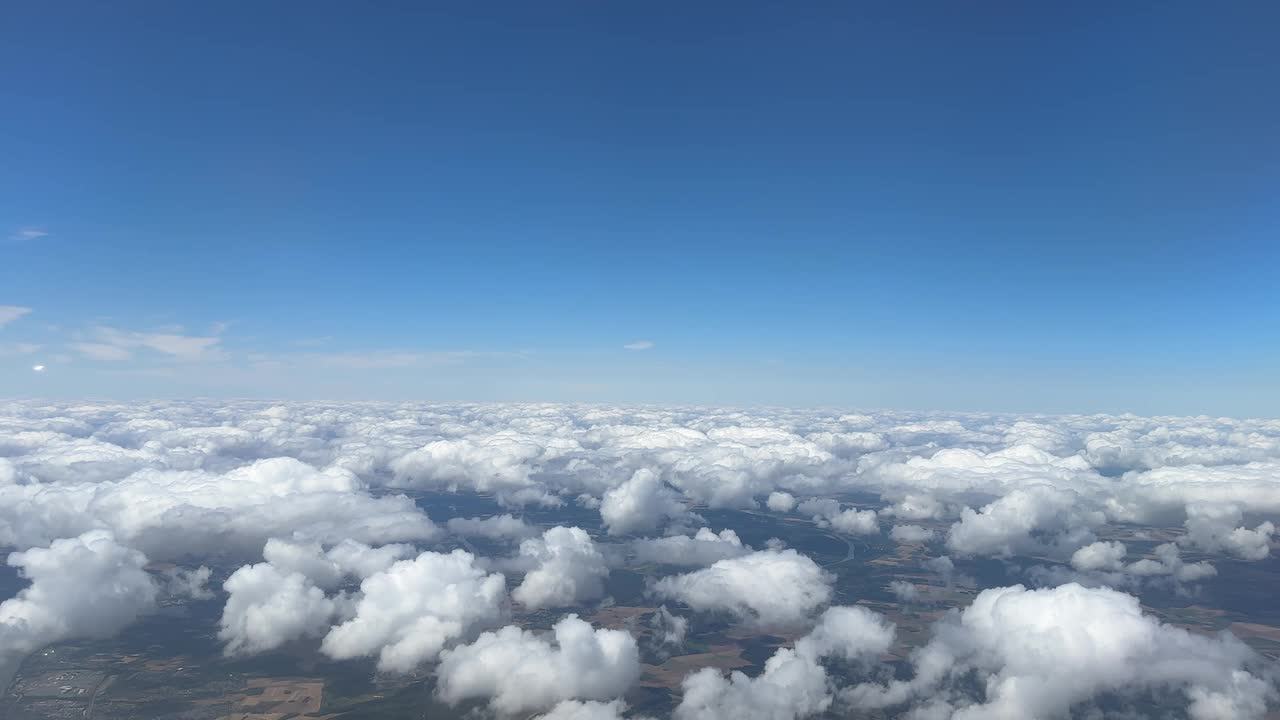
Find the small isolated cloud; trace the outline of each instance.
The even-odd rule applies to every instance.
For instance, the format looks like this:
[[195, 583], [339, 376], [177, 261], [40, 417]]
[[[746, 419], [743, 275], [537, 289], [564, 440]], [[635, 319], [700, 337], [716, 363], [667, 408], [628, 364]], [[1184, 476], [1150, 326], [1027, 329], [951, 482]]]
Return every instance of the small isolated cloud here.
[[0, 328], [32, 312], [31, 308], [19, 306], [0, 305]]
[[40, 373], [44, 372], [46, 368], [43, 364], [37, 364], [32, 367], [33, 372]]
[[770, 493], [767, 500], [767, 507], [771, 510], [776, 512], [787, 513], [792, 511], [798, 502], [792, 494], [781, 491], [775, 491]]
[[656, 346], [652, 341], [642, 340], [623, 345], [624, 349], [632, 351], [643, 351], [652, 349]]
[[510, 514], [504, 514], [485, 518], [473, 518], [457, 517], [447, 520], [447, 528], [451, 533], [462, 536], [482, 537], [494, 540], [506, 540], [511, 539], [522, 540], [540, 534], [537, 528]]
[[34, 227], [29, 226], [20, 228], [13, 232], [8, 238], [13, 241], [30, 241], [39, 239], [50, 235], [47, 231]]
[[890, 538], [898, 543], [905, 544], [925, 543], [933, 540], [935, 535], [933, 531], [918, 525], [912, 525], [894, 525], [890, 532]]

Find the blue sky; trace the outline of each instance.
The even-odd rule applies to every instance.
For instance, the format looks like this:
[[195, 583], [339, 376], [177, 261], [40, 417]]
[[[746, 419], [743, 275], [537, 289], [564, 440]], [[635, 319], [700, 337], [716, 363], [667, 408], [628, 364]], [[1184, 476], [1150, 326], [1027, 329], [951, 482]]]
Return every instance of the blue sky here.
[[1280, 156], [1280, 7], [1273, 3], [978, 4], [588, 3], [449, 4], [64, 2], [10, 6], [0, 40], [0, 282], [0, 324], [0, 395], [70, 397], [229, 396], [319, 398], [632, 401], [1000, 410], [1278, 415]]

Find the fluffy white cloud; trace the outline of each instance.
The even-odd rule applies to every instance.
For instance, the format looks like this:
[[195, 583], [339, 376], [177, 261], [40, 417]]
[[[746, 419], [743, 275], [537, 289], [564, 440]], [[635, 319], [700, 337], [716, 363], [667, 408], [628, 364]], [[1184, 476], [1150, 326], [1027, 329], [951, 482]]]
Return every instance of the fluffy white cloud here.
[[1255, 561], [1267, 558], [1270, 554], [1270, 544], [1277, 528], [1271, 521], [1262, 522], [1254, 528], [1242, 527], [1243, 513], [1238, 506], [1201, 503], [1187, 507], [1186, 533], [1182, 541], [1207, 552], [1224, 551], [1242, 559]]
[[414, 554], [413, 545], [403, 544], [391, 544], [375, 547], [350, 539], [346, 539], [331, 547], [326, 553], [326, 557], [347, 575], [363, 579], [384, 571], [398, 561]]
[[761, 675], [752, 678], [737, 670], [726, 677], [715, 668], [704, 668], [686, 677], [682, 684], [682, 698], [674, 713], [676, 720], [717, 720], [721, 718], [741, 718], [749, 720], [792, 720], [824, 712], [832, 705], [834, 688], [822, 663], [823, 658], [835, 657], [848, 661], [867, 661], [878, 657], [892, 645], [895, 630], [878, 615], [861, 607], [834, 607], [827, 610], [811, 632], [797, 641], [794, 648], [781, 648], [769, 658]]
[[[1234, 506], [1272, 517], [1280, 516], [1280, 461], [1272, 459], [1238, 464], [1224, 464], [1211, 467], [1196, 464], [1159, 467], [1143, 472], [1134, 471], [1124, 475], [1108, 508], [1108, 513], [1116, 519], [1144, 523], [1160, 523], [1176, 521], [1190, 508], [1193, 513], [1198, 507], [1213, 513], [1213, 508]], [[1271, 437], [1268, 442], [1275, 442], [1277, 438]], [[1279, 449], [1270, 452], [1280, 453]]]
[[16, 595], [0, 604], [0, 680], [7, 680], [14, 664], [24, 655], [46, 644], [69, 638], [91, 638], [108, 637], [153, 607], [157, 593], [156, 583], [144, 570], [148, 560], [141, 553], [122, 546], [107, 532], [93, 531], [76, 537], [56, 540], [46, 548], [34, 548], [10, 554], [7, 561], [30, 583]]
[[957, 554], [1010, 556], [1020, 554], [1068, 555], [1082, 545], [1093, 541], [1092, 528], [1106, 523], [1103, 512], [1088, 509], [1083, 498], [1074, 492], [1045, 486], [1033, 486], [1016, 490], [985, 506], [978, 513], [966, 507], [959, 522], [952, 526], [947, 538], [947, 547]]
[[850, 432], [823, 432], [811, 434], [807, 438], [818, 446], [840, 457], [849, 457], [887, 449], [890, 445], [882, 435], [872, 432], [852, 431]]
[[[844, 414], [814, 410], [607, 407], [539, 404], [285, 403], [224, 402], [60, 403], [13, 401], [0, 406], [0, 546], [24, 551], [96, 531], [109, 532], [118, 546], [190, 568], [207, 562], [211, 547], [244, 561], [266, 551], [288, 604], [335, 605], [333, 617], [348, 620], [362, 596], [324, 596], [419, 552], [399, 543], [428, 543], [441, 535], [413, 499], [396, 494], [394, 487], [491, 495], [506, 505], [556, 505], [590, 497], [615, 533], [658, 527], [676, 515], [676, 531], [687, 525], [684, 502], [716, 508], [793, 510], [797, 498], [856, 498], [857, 509], [832, 500], [804, 506], [838, 533], [874, 533], [883, 519], [897, 542], [921, 538], [910, 522], [955, 521], [946, 538], [952, 554], [1052, 557], [1058, 576], [1127, 588], [1213, 580], [1210, 561], [1183, 562], [1186, 551], [1245, 559], [1268, 558], [1280, 512], [1280, 421], [1128, 416], [1025, 417], [981, 414], [901, 413]], [[530, 607], [572, 604], [601, 596], [608, 560], [705, 567], [753, 556], [731, 531], [596, 544], [568, 529], [550, 539], [514, 516], [450, 520], [453, 535], [531, 541], [528, 552], [475, 563], [525, 576], [516, 597]], [[84, 339], [130, 353], [196, 357], [218, 349], [173, 331], [93, 335]], [[1119, 554], [1117, 545], [1096, 543], [1105, 523], [1149, 525], [1182, 534], [1143, 557]], [[703, 601], [697, 590], [726, 584], [726, 599], [704, 605], [756, 620], [773, 613], [739, 600], [750, 588], [692, 573], [668, 579], [667, 587]], [[158, 578], [169, 595], [199, 594], [197, 576]], [[301, 637], [323, 631], [322, 623], [303, 623]], [[811, 617], [827, 599], [790, 618]], [[937, 561], [948, 584], [961, 579]], [[478, 626], [445, 643], [464, 641]], [[1217, 702], [1204, 694], [1200, 708]]]
[[485, 518], [452, 518], [447, 521], [446, 526], [449, 532], [457, 535], [475, 537], [483, 537], [496, 540], [522, 540], [539, 534], [538, 529], [509, 513]]
[[289, 457], [255, 461], [221, 474], [192, 470], [182, 471], [138, 470], [119, 480], [50, 482], [0, 485], [0, 543], [26, 547], [96, 529], [109, 529], [121, 542], [145, 551], [150, 557], [168, 559], [207, 552], [208, 548], [228, 545], [249, 555], [269, 538], [299, 534], [332, 544], [348, 539], [375, 544], [405, 540], [425, 540], [437, 535], [437, 527], [407, 497], [386, 495], [374, 498], [351, 472], [333, 467], [322, 471]]
[[599, 508], [602, 520], [610, 535], [623, 535], [640, 532], [649, 532], [657, 529], [664, 520], [682, 517], [687, 512], [678, 495], [665, 485], [652, 470], [640, 469], [627, 481], [605, 493]]
[[384, 570], [400, 559], [413, 554], [412, 546], [404, 544], [393, 544], [375, 548], [350, 539], [344, 540], [331, 548], [326, 552], [318, 542], [299, 539], [291, 540], [272, 538], [264, 545], [263, 558], [285, 574], [299, 573], [319, 587], [330, 590], [336, 587], [348, 576], [355, 576], [362, 579]]
[[1096, 542], [1075, 551], [1070, 560], [1072, 567], [1082, 571], [1105, 570], [1116, 570], [1121, 568], [1123, 559], [1127, 552], [1125, 545], [1119, 542]]
[[337, 609], [335, 603], [301, 573], [283, 571], [268, 562], [240, 567], [223, 583], [228, 596], [220, 622], [219, 639], [225, 643], [225, 652], [229, 655], [246, 655], [269, 651], [301, 637], [318, 637], [326, 631]]
[[1173, 588], [1182, 592], [1182, 583], [1195, 583], [1215, 576], [1218, 571], [1207, 561], [1189, 563], [1183, 562], [1177, 543], [1165, 543], [1154, 547], [1152, 558], [1144, 558], [1125, 564], [1128, 549], [1122, 542], [1097, 542], [1078, 549], [1071, 557], [1070, 564], [1077, 572], [1071, 572], [1060, 566], [1033, 566], [1028, 572], [1031, 579], [1037, 584], [1049, 586], [1078, 582], [1087, 586], [1109, 586], [1115, 588], [1141, 588], [1144, 579], [1169, 577], [1175, 582]]
[[924, 543], [933, 540], [934, 536], [933, 530], [917, 525], [894, 525], [890, 532], [890, 538], [896, 542], [906, 544]]
[[625, 429], [611, 428], [608, 434], [598, 432], [595, 437], [607, 438], [613, 451], [634, 462], [644, 462], [661, 469], [662, 476], [689, 498], [712, 507], [756, 507], [756, 497], [768, 494], [784, 481], [797, 481], [802, 485], [824, 485], [848, 467], [848, 462], [791, 431], [757, 422], [750, 424], [719, 424], [744, 420], [740, 416], [721, 419], [701, 419], [697, 427]]
[[[1261, 718], [1270, 689], [1266, 679], [1250, 670], [1259, 661], [1253, 652], [1229, 635], [1208, 637], [1163, 624], [1143, 613], [1136, 598], [1110, 589], [1092, 589], [1070, 584], [1043, 590], [1027, 590], [1021, 586], [984, 590], [964, 612], [946, 617], [934, 631], [932, 640], [912, 656], [915, 677], [882, 686], [867, 684], [845, 690], [844, 697], [855, 709], [917, 704], [923, 716], [971, 720], [1003, 718], [1064, 717], [1071, 708], [1109, 693], [1124, 695], [1162, 688], [1182, 689], [1192, 718]], [[977, 685], [966, 679], [976, 675]], [[974, 687], [986, 690], [972, 695]]]
[[1216, 570], [1207, 560], [1189, 564], [1182, 560], [1178, 546], [1173, 543], [1165, 543], [1155, 547], [1153, 551], [1155, 558], [1147, 558], [1141, 559], [1121, 568], [1124, 573], [1137, 576], [1151, 576], [1170, 575], [1180, 582], [1193, 582], [1216, 576]]
[[696, 610], [728, 612], [747, 622], [764, 627], [792, 627], [804, 624], [816, 610], [830, 600], [832, 578], [811, 560], [793, 550], [765, 550], [734, 558], [718, 561], [707, 568], [686, 574], [666, 577], [655, 583], [654, 590], [658, 595], [680, 601]]
[[505, 502], [518, 505], [532, 502], [557, 505], [557, 500], [540, 488], [532, 476], [538, 468], [562, 454], [577, 449], [579, 444], [572, 440], [534, 436], [512, 431], [500, 431], [492, 434], [434, 441], [393, 461], [390, 465], [395, 474], [395, 484], [404, 487], [423, 487], [457, 492], [463, 490], [482, 493], [496, 493]]
[[529, 608], [566, 607], [603, 596], [605, 580], [609, 571], [601, 554], [588, 534], [580, 528], [556, 527], [546, 531], [541, 538], [528, 539], [521, 543], [519, 551], [520, 560], [531, 567], [520, 584], [512, 593], [514, 599]]
[[941, 520], [959, 514], [959, 509], [944, 503], [928, 494], [909, 493], [884, 510], [884, 514], [906, 520]]
[[333, 628], [324, 639], [321, 650], [330, 657], [341, 659], [378, 654], [378, 668], [385, 670], [407, 672], [423, 662], [433, 660], [448, 643], [462, 637], [473, 628], [496, 622], [501, 616], [506, 589], [504, 576], [497, 573], [489, 574], [475, 565], [475, 558], [465, 551], [456, 550], [448, 554], [425, 551], [412, 560], [403, 560], [366, 578], [362, 583], [354, 617]]
[[855, 508], [843, 509], [838, 501], [831, 499], [810, 499], [799, 504], [799, 511], [813, 514], [813, 519], [820, 527], [829, 528], [841, 533], [859, 535], [875, 534], [879, 532], [878, 516], [875, 510], [859, 510]]
[[[545, 714], [537, 716], [536, 720], [623, 720], [626, 707], [622, 701], [616, 700], [607, 702], [566, 700], [559, 703]], [[635, 716], [632, 720], [641, 720], [640, 716]]]
[[878, 517], [876, 511], [870, 510], [847, 509], [827, 519], [831, 528], [841, 533], [857, 535], [864, 535], [875, 534], [879, 532]]
[[327, 557], [319, 543], [312, 541], [295, 541], [272, 538], [267, 541], [263, 550], [263, 559], [284, 575], [299, 574], [318, 587], [331, 589], [339, 585], [345, 573], [333, 560]]
[[691, 567], [704, 567], [724, 559], [736, 557], [750, 553], [752, 549], [742, 543], [736, 532], [730, 529], [725, 529], [717, 533], [705, 527], [698, 530], [694, 536], [678, 535], [656, 538], [637, 539], [629, 545], [639, 563], [653, 563]]
[[625, 631], [592, 628], [590, 624], [571, 615], [554, 624], [552, 639], [512, 626], [481, 634], [473, 643], [442, 652], [436, 693], [451, 705], [470, 698], [484, 698], [495, 711], [509, 715], [547, 709], [564, 700], [609, 700], [622, 696], [640, 675], [639, 652], [634, 638]]
[[775, 491], [770, 493], [767, 499], [767, 507], [774, 512], [787, 513], [791, 512], [797, 505], [797, 500], [792, 494], [781, 491]]
[[[1237, 543], [1219, 540], [1217, 553], [1256, 554], [1280, 510], [1280, 422], [1195, 418], [1071, 417], [1050, 419], [964, 414], [888, 413], [857, 415], [802, 411], [725, 411], [702, 409], [634, 409], [545, 405], [269, 404], [201, 402], [187, 403], [41, 405], [15, 402], [0, 411], [0, 449], [22, 476], [53, 487], [0, 490], [0, 542], [24, 548], [97, 528], [110, 529], [126, 542], [164, 559], [189, 536], [195, 546], [225, 541], [208, 528], [217, 527], [246, 547], [321, 523], [321, 508], [340, 510], [328, 525], [327, 545], [345, 539], [340, 527], [378, 520], [380, 525], [348, 536], [370, 544], [424, 539], [420, 513], [409, 502], [369, 492], [377, 484], [492, 494], [506, 504], [557, 504], [574, 497], [602, 497], [645, 469], [692, 501], [716, 507], [751, 507], [759, 498], [836, 495], [848, 492], [879, 492], [887, 506], [879, 514], [904, 522], [958, 517], [962, 507], [1044, 487], [1075, 493], [1088, 512], [1104, 511], [1104, 520], [1176, 525], [1210, 505], [1236, 505], [1258, 515], [1227, 530], [1241, 529]], [[266, 510], [245, 508], [270, 493], [241, 492], [253, 475], [274, 473], [253, 463], [296, 461], [318, 474], [353, 473], [355, 484], [334, 490], [343, 497], [298, 503], [299, 516], [274, 518]], [[870, 516], [860, 509], [831, 524], [848, 531], [871, 531]], [[1041, 541], [1062, 534], [1036, 526], [1028, 534]], [[204, 497], [186, 497], [196, 487], [210, 487]], [[228, 528], [227, 519], [243, 518], [243, 528]], [[1065, 557], [1075, 550], [1068, 542], [1057, 549]], [[138, 509], [125, 523], [122, 506]]]
[[1128, 416], [1117, 418], [1107, 418], [1096, 427], [1087, 429], [1079, 443], [1083, 445], [1082, 454], [1094, 467], [1115, 472], [1198, 466], [1202, 469], [1214, 466], [1243, 465], [1280, 457], [1280, 447], [1276, 444], [1275, 421], [1244, 421], [1227, 418], [1141, 418]]

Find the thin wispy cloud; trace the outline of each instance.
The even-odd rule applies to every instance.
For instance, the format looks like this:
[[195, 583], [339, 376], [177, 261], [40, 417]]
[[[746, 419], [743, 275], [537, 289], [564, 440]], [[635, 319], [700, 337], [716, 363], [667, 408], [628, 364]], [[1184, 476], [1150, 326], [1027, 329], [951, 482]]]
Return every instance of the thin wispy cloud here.
[[124, 361], [132, 358], [132, 352], [126, 348], [104, 343], [73, 343], [69, 347], [73, 350], [90, 359], [104, 361]]
[[43, 348], [41, 344], [20, 342], [4, 345], [0, 345], [0, 356], [19, 355], [33, 354]]
[[652, 349], [656, 346], [653, 342], [645, 340], [624, 344], [623, 348], [630, 351], [643, 351]]
[[28, 307], [4, 305], [0, 305], [0, 328], [5, 326], [32, 312], [32, 309]]
[[92, 329], [93, 342], [72, 343], [69, 348], [91, 359], [107, 361], [121, 361], [130, 359], [136, 350], [145, 349], [184, 361], [201, 361], [222, 359], [225, 355], [218, 346], [222, 338], [215, 336], [193, 336], [171, 331], [163, 332], [138, 332], [100, 326]]
[[31, 226], [28, 226], [17, 229], [8, 236], [11, 241], [32, 241], [49, 236], [48, 232], [39, 228]]

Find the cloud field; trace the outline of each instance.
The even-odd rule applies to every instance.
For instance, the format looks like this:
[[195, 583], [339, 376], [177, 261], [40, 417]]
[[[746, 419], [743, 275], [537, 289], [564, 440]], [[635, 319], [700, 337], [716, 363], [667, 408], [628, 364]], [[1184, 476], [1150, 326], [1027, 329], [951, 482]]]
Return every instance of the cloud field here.
[[[113, 635], [156, 608], [159, 598], [215, 598], [222, 608], [217, 637], [229, 656], [253, 655], [301, 641], [333, 660], [371, 659], [383, 673], [431, 672], [442, 702], [477, 702], [495, 716], [582, 719], [635, 717], [622, 700], [641, 675], [641, 644], [630, 631], [591, 626], [579, 609], [605, 599], [609, 573], [622, 566], [657, 565], [664, 575], [648, 586], [660, 635], [680, 646], [691, 618], [719, 618], [746, 633], [786, 632], [794, 641], [777, 649], [757, 676], [705, 667], [684, 677], [674, 715], [683, 720], [731, 717], [782, 719], [875, 710], [915, 720], [1062, 717], [1102, 707], [1140, 708], [1143, 697], [1171, 698], [1192, 719], [1263, 718], [1277, 700], [1275, 665], [1228, 634], [1207, 637], [1163, 622], [1141, 607], [1137, 595], [1152, 586], [1188, 594], [1216, 578], [1222, 563], [1270, 563], [1280, 513], [1280, 421], [1198, 417], [1036, 416], [550, 405], [326, 404], [192, 401], [133, 404], [8, 402], [0, 406], [0, 547], [23, 582], [0, 606], [0, 678], [26, 655], [54, 641]], [[836, 576], [784, 541], [757, 544], [707, 520], [723, 509], [771, 515], [856, 541], [877, 537], [927, 554], [929, 571], [957, 582], [956, 563], [985, 558], [1020, 562], [1024, 583], [978, 589], [970, 604], [943, 613], [895, 673], [885, 662], [898, 631], [891, 620], [862, 606], [835, 604]], [[503, 507], [491, 516], [455, 516], [413, 497], [424, 492], [484, 495]], [[525, 512], [590, 513], [590, 527], [530, 523]], [[549, 632], [519, 627], [513, 619], [536, 610], [559, 614]], [[922, 601], [917, 586], [902, 581], [890, 589], [905, 605]], [[210, 582], [214, 565], [232, 570]]]

